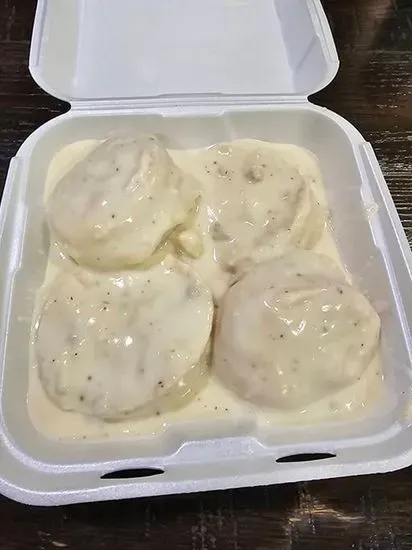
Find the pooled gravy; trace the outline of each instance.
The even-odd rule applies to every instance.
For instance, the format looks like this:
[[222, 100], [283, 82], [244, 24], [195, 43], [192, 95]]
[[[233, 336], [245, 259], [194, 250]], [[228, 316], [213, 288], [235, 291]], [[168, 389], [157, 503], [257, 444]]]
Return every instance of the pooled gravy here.
[[[186, 253], [185, 262], [194, 269], [205, 286], [211, 290], [215, 302], [219, 303], [233, 280], [234, 274], [246, 272], [250, 264], [271, 258], [290, 244], [299, 246], [303, 240], [305, 246], [332, 259], [341, 269], [343, 278], [350, 285], [350, 275], [345, 271], [330, 228], [322, 221], [328, 216], [322, 179], [317, 160], [307, 151], [296, 146], [262, 143], [256, 159], [256, 140], [241, 140], [230, 144], [195, 150], [169, 150], [169, 155], [181, 172], [193, 178], [193, 184], [204, 198], [199, 204], [194, 226], [180, 233], [175, 245], [178, 258], [180, 249]], [[48, 438], [68, 440], [111, 438], [115, 439], [137, 435], [151, 436], [160, 433], [172, 424], [190, 422], [202, 423], [214, 420], [255, 420], [259, 426], [272, 426], [347, 418], [360, 413], [376, 401], [381, 391], [383, 378], [378, 352], [372, 359], [361, 377], [352, 384], [327, 396], [322, 396], [314, 403], [292, 410], [275, 409], [243, 400], [224, 386], [214, 373], [195, 397], [181, 408], [163, 410], [156, 407], [156, 413], [109, 422], [77, 412], [63, 411], [50, 400], [40, 379], [36, 360], [31, 359], [28, 399], [29, 413], [36, 428]], [[49, 197], [61, 177], [94, 150], [98, 142], [88, 140], [69, 145], [56, 154], [50, 165], [45, 190], [45, 200]], [[44, 284], [49, 286], [56, 276], [71, 263], [60, 248], [52, 244]], [[240, 170], [245, 175], [246, 185], [233, 185]], [[263, 185], [255, 197], [256, 184], [264, 179], [270, 183], [266, 189]], [[282, 210], [286, 198], [290, 204], [291, 212]], [[279, 192], [276, 196], [273, 192], [273, 184]], [[274, 166], [272, 156], [277, 159]], [[304, 232], [303, 226], [310, 229]]]

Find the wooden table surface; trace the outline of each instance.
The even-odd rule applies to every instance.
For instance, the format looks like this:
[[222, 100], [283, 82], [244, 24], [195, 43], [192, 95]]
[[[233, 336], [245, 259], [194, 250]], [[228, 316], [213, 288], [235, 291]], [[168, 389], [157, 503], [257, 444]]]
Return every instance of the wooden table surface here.
[[[0, 549], [28, 549], [32, 550], [64, 548], [72, 549], [213, 550], [327, 550], [407, 550], [412, 548], [412, 468], [393, 474], [209, 493], [195, 495], [48, 508], [27, 507], [0, 497]], [[341, 57], [341, 69], [333, 84], [312, 100], [338, 112], [352, 122], [374, 146], [392, 193], [410, 242], [412, 235], [412, 0], [323, 0]], [[67, 105], [46, 95], [32, 81], [28, 72], [27, 63], [35, 0], [0, 0], [0, 183], [4, 181], [9, 160], [26, 137], [41, 124], [65, 110]]]

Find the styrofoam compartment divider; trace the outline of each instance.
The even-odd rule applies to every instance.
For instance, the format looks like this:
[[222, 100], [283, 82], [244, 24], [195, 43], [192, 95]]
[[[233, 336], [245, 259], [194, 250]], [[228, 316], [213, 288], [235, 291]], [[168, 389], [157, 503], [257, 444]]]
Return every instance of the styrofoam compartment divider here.
[[[327, 21], [318, 0], [169, 0], [70, 0], [42, 0], [38, 3], [30, 62], [32, 74], [40, 85], [54, 95], [71, 101], [71, 111], [43, 125], [28, 138], [11, 163], [1, 206], [0, 279], [2, 293], [1, 326], [0, 492], [20, 501], [46, 505], [267, 484], [393, 470], [412, 462], [412, 430], [407, 412], [411, 379], [411, 329], [407, 313], [412, 310], [411, 252], [373, 151], [356, 129], [338, 115], [309, 103], [306, 96], [327, 84], [337, 71], [338, 61]], [[382, 355], [387, 384], [384, 399], [367, 417], [343, 424], [263, 429], [249, 421], [229, 419], [173, 425], [158, 437], [137, 437], [114, 442], [58, 442], [45, 439], [32, 425], [26, 407], [28, 380], [28, 343], [35, 292], [43, 280], [47, 259], [42, 195], [48, 166], [54, 154], [66, 144], [85, 139], [100, 139], [117, 128], [164, 135], [178, 147], [197, 147], [237, 138], [251, 138], [294, 144], [310, 149], [320, 161], [340, 253], [357, 286], [379, 307], [383, 305]], [[307, 453], [331, 453], [320, 462], [276, 462], [282, 458]], [[103, 475], [121, 471], [122, 479], [100, 479]], [[370, 204], [378, 205], [378, 213], [366, 214]]]

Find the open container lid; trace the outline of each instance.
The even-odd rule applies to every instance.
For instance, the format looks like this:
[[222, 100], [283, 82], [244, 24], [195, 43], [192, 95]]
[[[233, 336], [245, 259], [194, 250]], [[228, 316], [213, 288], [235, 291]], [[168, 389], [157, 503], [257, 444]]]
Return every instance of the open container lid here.
[[32, 76], [41, 87], [52, 95], [70, 102], [86, 102], [149, 99], [171, 97], [173, 104], [179, 104], [179, 97], [201, 97], [270, 96], [274, 100], [282, 96], [304, 97], [325, 87], [334, 77], [338, 68], [338, 58], [328, 23], [319, 0], [60, 0], [38, 0], [29, 65]]

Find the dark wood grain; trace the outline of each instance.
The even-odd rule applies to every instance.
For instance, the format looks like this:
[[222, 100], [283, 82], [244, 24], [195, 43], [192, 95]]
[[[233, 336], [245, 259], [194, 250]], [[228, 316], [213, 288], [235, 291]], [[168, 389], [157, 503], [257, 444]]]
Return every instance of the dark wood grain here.
[[[31, 508], [0, 498], [0, 549], [48, 550], [56, 548], [126, 550], [131, 549], [154, 550], [161, 549], [180, 550], [323, 550], [412, 550], [412, 469], [392, 474], [184, 496], [64, 507], [53, 509]], [[412, 243], [412, 0], [325, 0], [324, 4], [336, 39], [341, 61], [341, 69], [333, 84], [311, 100], [335, 110], [354, 123], [375, 148], [409, 238]], [[65, 105], [39, 90], [29, 76], [27, 66], [30, 35], [35, 6], [35, 0], [0, 0], [0, 183], [4, 181], [9, 159], [28, 135], [41, 124], [66, 109]]]

